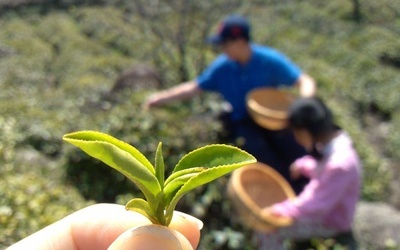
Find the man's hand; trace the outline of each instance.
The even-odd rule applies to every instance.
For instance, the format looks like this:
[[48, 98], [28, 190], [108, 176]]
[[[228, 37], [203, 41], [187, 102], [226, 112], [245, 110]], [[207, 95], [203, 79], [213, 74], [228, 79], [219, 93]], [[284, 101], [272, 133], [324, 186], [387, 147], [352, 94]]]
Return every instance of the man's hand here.
[[201, 93], [202, 92], [200, 88], [198, 86], [197, 82], [193, 81], [188, 81], [190, 82], [183, 83], [174, 87], [171, 88], [151, 95], [149, 97], [145, 102], [143, 106], [145, 110], [148, 109], [152, 107], [161, 106], [168, 103], [172, 101], [181, 100], [186, 100], [191, 98]]

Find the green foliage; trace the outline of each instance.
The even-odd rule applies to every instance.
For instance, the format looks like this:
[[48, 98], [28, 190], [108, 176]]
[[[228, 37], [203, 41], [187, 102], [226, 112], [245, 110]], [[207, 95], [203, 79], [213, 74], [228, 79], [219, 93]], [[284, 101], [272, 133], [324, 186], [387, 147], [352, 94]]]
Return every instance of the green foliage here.
[[400, 159], [400, 153], [398, 149], [400, 148], [400, 132], [398, 128], [399, 128], [400, 124], [400, 117], [399, 113], [395, 113], [397, 114], [394, 114], [392, 124], [391, 124], [389, 132], [388, 145], [386, 145], [388, 149], [388, 151], [393, 160], [398, 162]]
[[164, 182], [164, 174], [165, 170], [161, 147], [161, 142], [157, 148], [155, 166], [139, 151], [134, 147], [109, 135], [93, 131], [82, 131], [64, 135], [63, 139], [68, 142], [78, 147], [91, 156], [100, 160], [124, 175], [136, 185], [142, 192], [147, 200], [136, 198], [129, 201], [126, 205], [126, 209], [138, 212], [149, 218], [154, 223], [168, 226], [172, 219], [172, 215], [178, 202], [183, 195], [198, 187], [208, 183], [244, 165], [252, 163], [256, 161], [254, 157], [236, 147], [219, 144], [209, 145], [195, 150], [187, 154], [178, 162], [170, 176]]
[[139, 44], [145, 42], [142, 37], [135, 34], [135, 29], [132, 28], [133, 24], [126, 23], [123, 13], [120, 9], [109, 7], [100, 7], [98, 8], [89, 8], [75, 9], [72, 13], [79, 25], [80, 30], [88, 39], [92, 40], [94, 44], [100, 44], [109, 49], [119, 53], [124, 56], [130, 56], [137, 55], [137, 50], [135, 54], [133, 44]]
[[0, 247], [9, 245], [27, 236], [40, 229], [44, 226], [52, 223], [69, 214], [74, 211], [91, 204], [83, 200], [77, 190], [72, 187], [67, 187], [56, 181], [52, 181], [48, 177], [39, 175], [31, 171], [27, 171], [20, 174], [16, 174], [10, 171], [4, 172], [2, 170], [0, 181], [0, 194], [2, 198], [0, 200], [0, 228], [2, 235], [0, 242]]

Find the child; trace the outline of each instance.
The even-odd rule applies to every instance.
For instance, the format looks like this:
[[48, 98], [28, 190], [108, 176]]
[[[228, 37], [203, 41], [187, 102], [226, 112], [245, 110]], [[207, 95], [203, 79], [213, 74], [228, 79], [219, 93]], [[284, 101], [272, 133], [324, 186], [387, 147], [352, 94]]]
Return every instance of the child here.
[[276, 250], [285, 248], [284, 239], [301, 240], [317, 237], [333, 237], [341, 233], [350, 232], [361, 185], [361, 168], [358, 156], [347, 133], [334, 125], [331, 111], [326, 106], [319, 98], [300, 98], [293, 103], [289, 110], [289, 125], [293, 131], [297, 141], [306, 148], [309, 154], [296, 160], [291, 166], [291, 178], [297, 178], [302, 175], [309, 177], [310, 181], [295, 199], [287, 200], [264, 209], [263, 213], [271, 213], [277, 216], [289, 217], [294, 221], [291, 226], [278, 229], [266, 234], [259, 234], [260, 242], [259, 250], [271, 249]]

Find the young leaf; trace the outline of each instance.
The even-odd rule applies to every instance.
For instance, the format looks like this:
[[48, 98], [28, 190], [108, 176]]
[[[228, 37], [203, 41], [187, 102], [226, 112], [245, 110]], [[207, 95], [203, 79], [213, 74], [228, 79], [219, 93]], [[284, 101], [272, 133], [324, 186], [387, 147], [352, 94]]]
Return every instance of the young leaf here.
[[192, 177], [196, 176], [201, 172], [194, 172], [196, 173], [191, 173], [185, 174], [175, 178], [165, 186], [164, 191], [163, 189], [164, 195], [164, 199], [166, 204], [169, 204], [174, 196], [184, 184], [188, 182]]
[[63, 135], [63, 139], [67, 141], [72, 140], [95, 141], [101, 141], [109, 143], [114, 145], [124, 151], [128, 152], [132, 155], [151, 172], [154, 173], [154, 167], [146, 157], [138, 150], [129, 144], [115, 138], [107, 134], [95, 131], [80, 131]]
[[161, 187], [162, 190], [164, 188], [165, 174], [165, 169], [164, 162], [162, 154], [162, 143], [160, 142], [157, 148], [155, 160], [155, 168], [156, 176]]
[[[144, 200], [139, 198], [135, 198], [131, 200], [125, 205], [126, 210], [134, 211], [139, 213], [146, 217], [154, 224], [162, 224], [165, 222], [163, 221], [161, 222], [157, 219], [155, 214], [154, 214], [147, 201]], [[165, 219], [163, 218], [162, 218], [163, 220]]]
[[[183, 195], [192, 190], [200, 186], [210, 182], [242, 166], [256, 162], [256, 159], [251, 155], [244, 151], [232, 146], [215, 144], [198, 149], [191, 152], [183, 157], [176, 167], [174, 171], [183, 171], [180, 169], [184, 169], [194, 165], [195, 167], [201, 164], [208, 167], [208, 168], [192, 176], [184, 183], [176, 183], [182, 185], [177, 192], [175, 191], [179, 188], [175, 187], [170, 191], [176, 192], [166, 209], [167, 223], [169, 223], [172, 218], [172, 214], [178, 202]], [[169, 197], [171, 195], [164, 190], [165, 197]], [[211, 164], [207, 163], [211, 162]]]
[[185, 169], [197, 167], [201, 167], [208, 168], [216, 166], [234, 164], [238, 163], [256, 160], [253, 156], [242, 150], [236, 147], [227, 145], [219, 144], [213, 144], [203, 147], [199, 148], [185, 155], [178, 163], [172, 172], [176, 172]]
[[248, 164], [255, 162], [255, 158], [246, 152], [235, 147], [221, 144], [210, 145], [193, 151], [184, 156], [177, 164], [172, 174], [164, 182], [165, 176], [165, 168], [162, 153], [162, 144], [160, 143], [157, 148], [155, 160], [156, 168], [134, 147], [115, 138], [103, 133], [92, 131], [82, 131], [65, 135], [63, 139], [80, 148], [88, 154], [102, 161], [122, 173], [138, 186], [145, 195], [146, 200], [140, 199], [133, 199], [127, 203], [126, 209], [135, 211], [142, 214], [148, 218], [154, 223], [160, 224], [168, 226], [172, 218], [173, 212], [179, 200], [183, 195], [197, 187], [212, 181], [242, 166]]
[[166, 186], [172, 181], [177, 178], [183, 175], [185, 175], [193, 173], [198, 173], [208, 168], [200, 167], [193, 167], [195, 168], [190, 168], [178, 171], [175, 172], [170, 175], [167, 179], [164, 184]]
[[161, 188], [156, 177], [154, 168], [148, 160], [137, 149], [130, 145], [106, 134], [93, 131], [81, 131], [64, 135], [63, 139], [68, 142], [78, 147], [91, 156], [100, 160], [120, 172], [133, 182], [142, 191], [151, 207], [152, 206], [157, 207], [159, 202], [158, 202], [157, 198], [161, 191]]

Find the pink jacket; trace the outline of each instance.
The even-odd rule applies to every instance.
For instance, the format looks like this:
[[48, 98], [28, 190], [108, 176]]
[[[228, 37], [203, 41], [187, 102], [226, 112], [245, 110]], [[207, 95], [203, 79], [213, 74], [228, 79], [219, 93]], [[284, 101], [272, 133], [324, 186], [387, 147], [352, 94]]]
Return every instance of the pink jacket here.
[[272, 208], [274, 212], [283, 216], [288, 216], [298, 220], [320, 220], [328, 227], [340, 231], [345, 231], [350, 229], [352, 224], [355, 211], [356, 204], [359, 198], [361, 182], [361, 166], [356, 152], [353, 147], [351, 139], [346, 133], [343, 132], [336, 137], [326, 146], [323, 159], [319, 161], [310, 156], [305, 156], [295, 161], [295, 165], [304, 175], [309, 177], [310, 181], [299, 195], [295, 199], [286, 201], [276, 204]]

